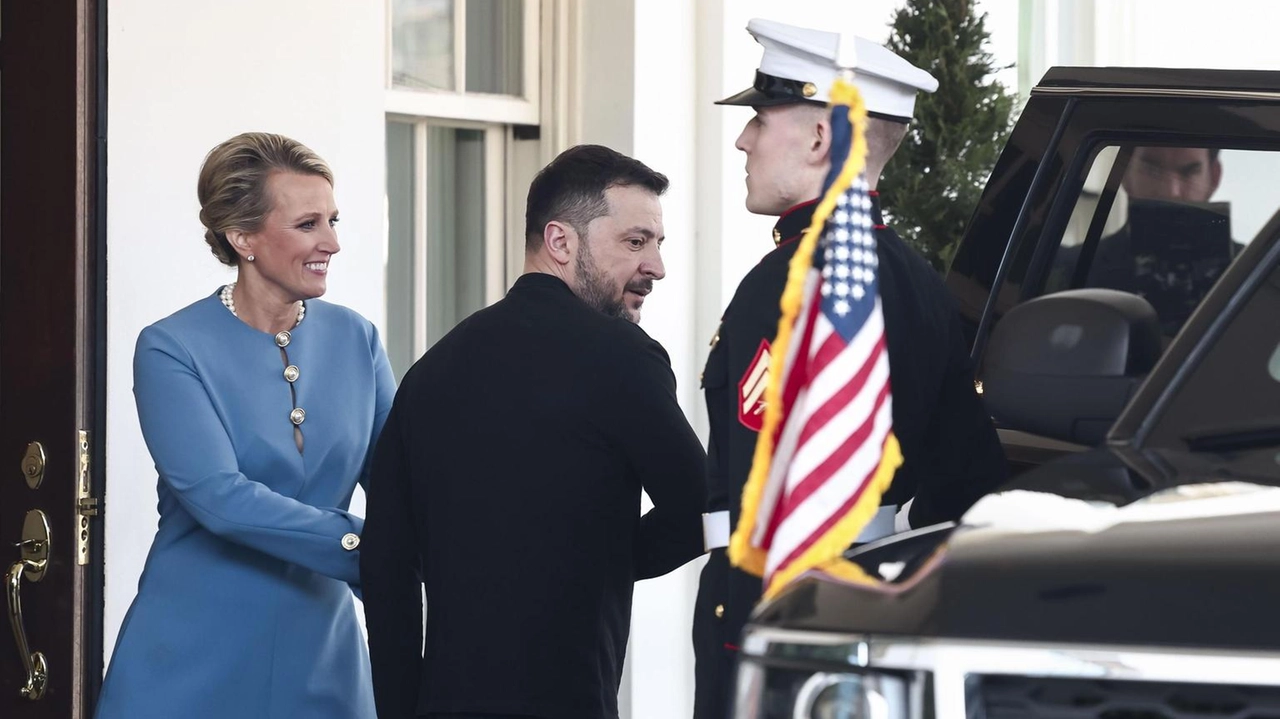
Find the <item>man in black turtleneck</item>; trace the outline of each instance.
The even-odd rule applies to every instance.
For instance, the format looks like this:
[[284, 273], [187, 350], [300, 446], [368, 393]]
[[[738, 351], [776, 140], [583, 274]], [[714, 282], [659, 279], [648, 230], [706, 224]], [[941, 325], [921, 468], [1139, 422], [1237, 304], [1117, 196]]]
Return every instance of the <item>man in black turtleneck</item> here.
[[[618, 719], [618, 694], [630, 628], [634, 582], [664, 574], [703, 554], [703, 451], [679, 404], [667, 352], [636, 325], [647, 295], [666, 272], [660, 249], [666, 236], [660, 200], [669, 180], [642, 163], [603, 146], [581, 145], [564, 151], [535, 177], [528, 190], [524, 271], [503, 299], [460, 322], [412, 366], [401, 383], [373, 456], [360, 562], [374, 697], [380, 719]], [[654, 503], [640, 515], [642, 489]]]
[[[878, 247], [879, 277], [893, 396], [893, 426], [905, 458], [882, 502], [882, 507], [858, 539], [870, 542], [898, 531], [958, 519], [979, 497], [1001, 484], [1008, 472], [993, 424], [974, 388], [972, 367], [957, 312], [940, 276], [883, 223], [876, 186], [881, 172], [907, 132], [917, 90], [932, 92], [938, 85], [933, 77], [878, 44], [857, 37], [856, 82], [868, 110], [866, 178], [871, 190]], [[711, 433], [708, 454], [709, 513], [728, 513], [727, 527], [735, 527], [762, 420], [770, 345], [776, 335], [788, 266], [803, 232], [809, 225], [829, 167], [830, 135], [827, 94], [836, 75], [837, 34], [755, 19], [747, 28], [765, 50], [753, 87], [717, 103], [752, 107], [755, 112], [734, 145], [747, 155], [747, 209], [756, 214], [779, 216], [772, 235], [776, 246], [743, 279], [723, 315], [702, 375]], [[693, 637], [696, 659], [695, 719], [724, 719], [730, 716], [740, 634], [762, 590], [760, 579], [730, 566], [724, 548], [714, 549], [702, 573], [695, 610]]]

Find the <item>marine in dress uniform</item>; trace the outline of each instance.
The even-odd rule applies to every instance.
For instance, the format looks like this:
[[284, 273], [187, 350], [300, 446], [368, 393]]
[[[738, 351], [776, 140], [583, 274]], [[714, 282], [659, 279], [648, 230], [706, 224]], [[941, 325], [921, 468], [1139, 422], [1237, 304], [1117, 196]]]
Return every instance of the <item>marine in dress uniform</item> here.
[[[974, 388], [972, 367], [958, 314], [941, 277], [882, 221], [879, 194], [872, 192], [885, 329], [892, 383], [894, 428], [905, 459], [860, 541], [871, 541], [905, 529], [958, 519], [976, 500], [1007, 478], [1005, 459], [992, 422]], [[730, 528], [738, 523], [742, 491], [749, 474], [764, 410], [763, 389], [767, 384], [770, 346], [776, 334], [789, 264], [816, 208], [816, 198], [794, 206], [780, 216], [773, 230], [774, 248], [742, 279], [713, 339], [702, 379], [709, 416], [708, 480], [709, 512], [728, 512]], [[696, 658], [695, 719], [719, 719], [730, 716], [740, 634], [762, 592], [761, 579], [730, 566], [724, 548], [714, 549], [702, 573], [695, 609], [693, 636]], [[763, 107], [804, 102], [825, 103], [835, 72], [838, 35], [753, 19], [747, 28], [766, 49], [752, 88], [717, 103]], [[879, 45], [858, 37], [856, 81], [871, 116], [903, 123], [910, 121], [916, 91], [936, 89], [934, 78]]]

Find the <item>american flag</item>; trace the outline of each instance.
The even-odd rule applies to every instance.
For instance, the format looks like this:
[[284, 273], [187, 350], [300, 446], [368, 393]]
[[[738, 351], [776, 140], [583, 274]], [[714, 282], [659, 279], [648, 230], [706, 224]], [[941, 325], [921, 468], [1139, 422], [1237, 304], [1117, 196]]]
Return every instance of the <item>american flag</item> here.
[[839, 79], [832, 91], [832, 168], [813, 220], [792, 261], [766, 397], [766, 415], [743, 500], [743, 511], [729, 548], [733, 563], [763, 577], [767, 597], [804, 572], [815, 568], [850, 579], [870, 579], [841, 556], [876, 511], [902, 458], [892, 430], [892, 402], [877, 270], [877, 257], [868, 186], [861, 174], [866, 150], [861, 131], [866, 112], [854, 86]]

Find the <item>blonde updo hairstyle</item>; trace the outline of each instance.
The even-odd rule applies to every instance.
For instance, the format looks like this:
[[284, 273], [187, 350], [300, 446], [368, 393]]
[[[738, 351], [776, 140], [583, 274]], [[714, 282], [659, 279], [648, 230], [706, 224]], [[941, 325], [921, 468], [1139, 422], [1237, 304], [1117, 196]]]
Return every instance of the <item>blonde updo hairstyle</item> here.
[[272, 208], [272, 200], [267, 189], [267, 181], [273, 172], [285, 172], [321, 176], [333, 186], [333, 175], [327, 164], [314, 152], [299, 142], [278, 134], [251, 132], [238, 135], [218, 145], [208, 153], [200, 170], [197, 191], [201, 207], [199, 218], [206, 230], [205, 239], [215, 257], [225, 265], [237, 267], [241, 258], [228, 241], [226, 233], [231, 230], [238, 230], [248, 233], [257, 232]]

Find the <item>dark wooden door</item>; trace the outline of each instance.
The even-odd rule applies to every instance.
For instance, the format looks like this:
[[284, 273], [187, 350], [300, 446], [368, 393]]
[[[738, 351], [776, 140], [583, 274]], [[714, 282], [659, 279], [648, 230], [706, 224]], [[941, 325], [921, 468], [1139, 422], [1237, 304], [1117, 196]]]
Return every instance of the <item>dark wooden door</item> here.
[[[102, 488], [105, 306], [101, 170], [104, 166], [102, 29], [99, 0], [2, 0], [0, 7], [0, 570], [4, 577], [8, 620], [0, 644], [0, 716], [10, 719], [90, 717], [102, 670], [102, 541], [98, 502]], [[30, 657], [39, 652], [46, 677], [31, 679]]]

